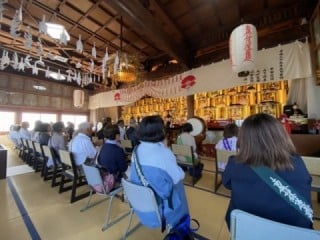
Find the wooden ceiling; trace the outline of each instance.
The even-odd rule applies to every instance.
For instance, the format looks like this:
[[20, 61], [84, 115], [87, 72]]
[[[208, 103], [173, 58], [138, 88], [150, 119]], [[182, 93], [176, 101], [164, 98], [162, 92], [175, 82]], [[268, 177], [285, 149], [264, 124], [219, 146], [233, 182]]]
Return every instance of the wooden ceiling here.
[[[0, 40], [1, 47], [12, 51], [37, 56], [36, 40], [41, 36], [44, 52], [50, 52], [70, 59], [66, 64], [56, 61], [45, 59], [49, 64], [64, 71], [68, 69], [74, 69], [76, 63], [80, 61], [83, 66], [83, 71], [87, 71], [92, 58], [91, 51], [94, 44], [97, 50], [97, 57], [94, 61], [96, 66], [100, 66], [107, 46], [110, 55], [120, 48], [120, 38], [121, 16], [123, 20], [123, 31], [122, 42], [123, 50], [131, 54], [137, 55], [144, 66], [148, 80], [172, 74], [203, 65], [229, 58], [228, 43], [230, 34], [235, 27], [242, 23], [250, 23], [256, 26], [258, 33], [258, 48], [261, 49], [291, 42], [298, 39], [310, 38], [309, 27], [309, 21], [318, 1], [314, 0], [42, 0], [9, 0], [4, 5], [3, 17], [1, 21]], [[72, 38], [66, 46], [46, 36], [39, 35], [38, 26], [44, 15], [47, 21], [63, 24]], [[10, 35], [10, 23], [16, 11], [22, 3], [23, 20], [19, 30], [21, 36], [15, 39]], [[23, 35], [28, 25], [32, 28], [34, 46], [32, 50], [25, 48]], [[84, 53], [76, 52], [76, 44], [80, 34], [84, 47]]]

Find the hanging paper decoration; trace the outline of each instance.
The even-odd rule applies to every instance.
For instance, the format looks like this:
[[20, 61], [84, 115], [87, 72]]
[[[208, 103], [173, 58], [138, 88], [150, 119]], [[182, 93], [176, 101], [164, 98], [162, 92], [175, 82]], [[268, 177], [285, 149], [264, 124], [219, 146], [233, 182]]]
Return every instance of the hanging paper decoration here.
[[77, 64], [76, 62], [76, 68], [81, 68], [82, 66], [81, 62], [79, 60]]
[[17, 54], [18, 53], [14, 52], [13, 56], [13, 60], [12, 63], [13, 61], [12, 65], [13, 69], [17, 70], [18, 68], [19, 63], [19, 59]]
[[79, 71], [77, 75], [76, 81], [78, 85], [81, 85], [81, 79], [82, 81], [81, 76], [80, 72]]
[[32, 38], [31, 30], [30, 26], [28, 26], [26, 32], [24, 34], [25, 42], [24, 40], [24, 45], [27, 49], [31, 49], [33, 41]]
[[34, 75], [38, 75], [38, 68], [36, 63], [34, 63], [34, 65], [32, 67], [32, 74]]
[[19, 9], [18, 12], [18, 19], [21, 23], [22, 21], [22, 4], [21, 4]]
[[62, 78], [61, 73], [59, 68], [58, 70], [57, 79], [61, 80]]
[[40, 58], [43, 54], [43, 47], [41, 42], [39, 39], [37, 51], [38, 56], [40, 56]]
[[71, 74], [73, 74], [73, 71], [69, 69], [70, 70], [65, 71], [68, 73], [67, 78], [67, 82], [72, 82], [72, 79]]
[[30, 62], [31, 60], [30, 55], [27, 55], [24, 60], [25, 67], [30, 68], [32, 68], [32, 66]]
[[67, 45], [68, 37], [66, 33], [64, 32], [66, 31], [63, 31], [60, 36], [59, 43], [62, 44]]
[[90, 72], [93, 72], [94, 71], [94, 67], [95, 65], [93, 60], [91, 58], [91, 63], [89, 69]]
[[254, 25], [248, 24], [244, 24], [239, 26], [232, 31], [231, 36], [229, 41], [230, 61], [231, 59], [232, 70], [236, 73], [245, 72], [250, 73], [248, 72], [254, 70], [255, 66], [255, 59], [257, 52], [257, 31]]
[[102, 79], [105, 80], [105, 75], [107, 62], [109, 58], [108, 52], [108, 48], [106, 48], [106, 51], [104, 57], [102, 61], [101, 74], [102, 72]]
[[24, 59], [22, 56], [21, 59], [18, 65], [18, 71], [23, 71], [24, 72], [25, 65], [24, 60]]
[[39, 33], [42, 33], [47, 34], [47, 27], [45, 19], [45, 15], [44, 14], [41, 22], [39, 22]]
[[75, 107], [79, 108], [83, 107], [84, 103], [85, 94], [83, 90], [74, 90], [73, 93], [73, 102]]
[[10, 35], [14, 38], [16, 38], [20, 36], [19, 30], [21, 22], [20, 17], [20, 10], [16, 10], [16, 12], [12, 20], [11, 19], [10, 28]]
[[113, 68], [114, 67], [113, 71], [116, 75], [118, 73], [119, 63], [120, 63], [119, 58], [119, 53], [117, 50], [116, 55], [114, 63], [114, 64]]
[[45, 78], [49, 78], [50, 76], [50, 70], [49, 66], [48, 66], [45, 72]]
[[81, 35], [79, 35], [79, 38], [76, 43], [76, 50], [80, 53], [84, 52], [83, 51], [83, 45], [81, 39]]
[[96, 57], [96, 51], [95, 42], [94, 42], [92, 50], [92, 55], [95, 59]]
[[4, 50], [3, 51], [2, 56], [0, 64], [0, 69], [3, 70], [7, 67], [8, 67], [10, 63], [10, 59], [8, 53], [8, 51]]
[[34, 63], [43, 67], [45, 67], [45, 64], [42, 60], [42, 56], [40, 56], [39, 60], [38, 60]]

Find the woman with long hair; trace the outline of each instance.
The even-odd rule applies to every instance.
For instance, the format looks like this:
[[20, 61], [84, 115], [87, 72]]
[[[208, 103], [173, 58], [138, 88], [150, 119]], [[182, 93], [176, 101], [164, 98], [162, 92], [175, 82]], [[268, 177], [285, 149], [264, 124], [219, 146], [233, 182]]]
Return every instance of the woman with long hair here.
[[[222, 177], [223, 185], [227, 188], [231, 190], [231, 198], [226, 215], [226, 221], [230, 228], [230, 214], [233, 209], [239, 209], [261, 217], [286, 224], [308, 228], [312, 228], [311, 189], [311, 178], [302, 159], [297, 153], [291, 139], [279, 121], [270, 115], [261, 113], [247, 117], [241, 127], [239, 132], [238, 143], [238, 153], [234, 156], [230, 157]], [[279, 183], [277, 180], [284, 180], [287, 184], [277, 186], [283, 190], [277, 192], [266, 182], [271, 179]], [[285, 193], [288, 185], [300, 196], [295, 196], [291, 192], [287, 192], [289, 196], [296, 200], [295, 203], [288, 200], [281, 193]], [[291, 205], [297, 204], [305, 209], [306, 216], [300, 212]], [[261, 177], [261, 171], [274, 176], [265, 178]]]

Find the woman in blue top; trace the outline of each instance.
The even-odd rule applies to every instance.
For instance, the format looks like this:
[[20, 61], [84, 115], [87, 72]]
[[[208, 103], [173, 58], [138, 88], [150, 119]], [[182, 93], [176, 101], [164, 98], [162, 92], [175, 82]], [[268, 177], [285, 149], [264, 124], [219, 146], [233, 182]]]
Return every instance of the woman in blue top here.
[[109, 125], [111, 126], [106, 126], [103, 131], [104, 131], [104, 136], [106, 140], [100, 151], [98, 158], [98, 163], [105, 169], [109, 172], [117, 176], [117, 181], [120, 182], [122, 176], [126, 177], [125, 176], [125, 171], [127, 170], [128, 166], [126, 159], [126, 156], [123, 149], [118, 144], [118, 142], [120, 138], [120, 131], [118, 127], [118, 125]]
[[[182, 169], [177, 165], [175, 156], [168, 147], [164, 144], [165, 134], [163, 121], [160, 116], [148, 116], [143, 118], [137, 129], [137, 137], [141, 143], [136, 148], [132, 158], [130, 179], [134, 183], [142, 185], [142, 184], [136, 170], [135, 161], [139, 161], [143, 175], [152, 188], [161, 199], [158, 203], [161, 214], [163, 208], [163, 211], [166, 223], [172, 226], [175, 226], [181, 218], [189, 212], [183, 183], [184, 173]], [[148, 213], [144, 213], [136, 212], [142, 224], [151, 227], [160, 227], [156, 216]]]
[[312, 213], [311, 204], [311, 178], [307, 170], [301, 157], [296, 154], [295, 148], [289, 136], [279, 121], [270, 115], [262, 113], [247, 117], [240, 129], [238, 140], [238, 152], [236, 156], [230, 157], [222, 177], [223, 184], [226, 188], [231, 189], [231, 198], [226, 215], [226, 220], [229, 228], [230, 226], [230, 214], [233, 209], [239, 209], [261, 217], [286, 224], [308, 228], [312, 228], [312, 221], [293, 207], [284, 199], [279, 195], [256, 174], [252, 167], [266, 167], [272, 170], [292, 187], [302, 197]]

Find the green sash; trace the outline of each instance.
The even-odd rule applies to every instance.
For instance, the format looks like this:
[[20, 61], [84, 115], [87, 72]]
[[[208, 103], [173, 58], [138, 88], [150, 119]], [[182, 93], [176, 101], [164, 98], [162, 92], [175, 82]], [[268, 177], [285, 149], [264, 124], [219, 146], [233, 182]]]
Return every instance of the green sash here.
[[258, 167], [251, 167], [260, 178], [273, 190], [283, 199], [305, 217], [312, 222], [313, 222], [313, 211], [311, 207], [305, 200], [301, 194], [300, 194], [271, 169], [267, 167], [260, 166]]

